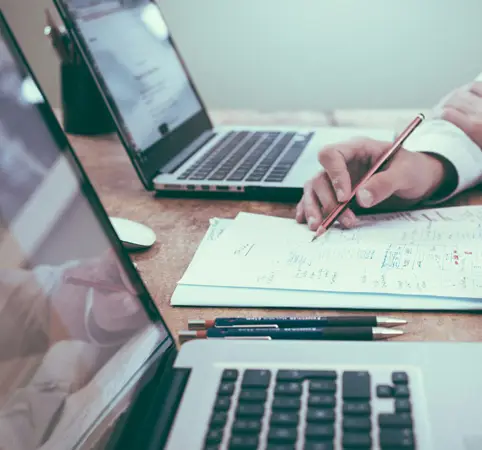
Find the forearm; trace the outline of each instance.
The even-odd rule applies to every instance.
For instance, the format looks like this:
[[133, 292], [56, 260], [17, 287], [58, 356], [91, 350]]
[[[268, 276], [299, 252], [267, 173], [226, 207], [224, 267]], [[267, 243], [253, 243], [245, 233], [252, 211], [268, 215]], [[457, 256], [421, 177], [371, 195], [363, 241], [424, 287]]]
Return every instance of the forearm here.
[[[443, 166], [444, 170], [443, 180], [437, 190], [426, 200], [430, 202], [440, 202], [446, 200], [458, 193], [474, 186], [482, 181], [482, 152], [480, 139], [473, 139], [463, 130], [449, 121], [441, 119], [444, 106], [452, 94], [449, 94], [434, 107], [432, 117], [427, 119], [405, 143], [404, 147], [410, 151], [426, 153], [438, 159]], [[476, 80], [482, 81], [482, 73]]]

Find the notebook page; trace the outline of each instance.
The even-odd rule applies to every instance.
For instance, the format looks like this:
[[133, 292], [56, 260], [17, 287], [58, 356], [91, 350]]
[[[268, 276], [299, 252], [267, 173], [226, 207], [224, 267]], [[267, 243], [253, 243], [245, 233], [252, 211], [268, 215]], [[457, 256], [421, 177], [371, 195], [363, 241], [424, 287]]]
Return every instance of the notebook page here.
[[[451, 244], [482, 243], [482, 222], [475, 221], [471, 222], [467, 221], [455, 222], [450, 221], [412, 220], [401, 219], [397, 218], [387, 221], [382, 221], [365, 219], [355, 229], [343, 229], [336, 223], [329, 231], [317, 239], [314, 243], [323, 242], [346, 244], [356, 242], [364, 242], [371, 241], [391, 243], [418, 243]], [[239, 213], [235, 220], [231, 223], [228, 231], [223, 234], [223, 239], [229, 239], [230, 235], [249, 234], [255, 233], [260, 238], [279, 240], [279, 237], [290, 242], [310, 242], [315, 234], [304, 224], [298, 224], [295, 220], [255, 214]]]
[[364, 215], [359, 217], [362, 222], [383, 222], [396, 220], [413, 222], [424, 221], [448, 222], [457, 221], [473, 221], [482, 223], [482, 205], [473, 205], [469, 206], [460, 206], [424, 209], [413, 211], [405, 211], [390, 213]]
[[[307, 290], [341, 292], [355, 292], [471, 298], [482, 298], [482, 252], [478, 237], [478, 223], [460, 221], [455, 229], [463, 230], [454, 241], [446, 225], [431, 223], [432, 230], [440, 225], [437, 236], [444, 232], [444, 239], [439, 239], [433, 244], [411, 242], [407, 238], [405, 243], [392, 239], [394, 234], [393, 223], [384, 231], [377, 226], [377, 239], [363, 239], [361, 229], [357, 230], [358, 238], [343, 243], [334, 239], [330, 242], [323, 236], [313, 243], [307, 241], [306, 228], [289, 219], [279, 219], [266, 216], [259, 217], [255, 226], [240, 226], [253, 219], [240, 214], [210, 248], [209, 259], [198, 265], [194, 271], [187, 271], [180, 283], [214, 286]], [[335, 230], [330, 230], [329, 234], [334, 234]]]
[[203, 277], [204, 271], [216, 263], [212, 260], [211, 251], [216, 242], [219, 240], [233, 220], [232, 219], [210, 218], [210, 225], [208, 230], [201, 241], [185, 273], [194, 279], [201, 277]]

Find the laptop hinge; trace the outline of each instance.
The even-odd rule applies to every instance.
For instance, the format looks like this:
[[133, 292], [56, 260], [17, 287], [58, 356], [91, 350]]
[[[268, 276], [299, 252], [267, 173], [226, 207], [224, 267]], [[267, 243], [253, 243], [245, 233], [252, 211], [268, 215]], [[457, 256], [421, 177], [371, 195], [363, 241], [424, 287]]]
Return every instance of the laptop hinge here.
[[216, 134], [213, 130], [208, 130], [204, 132], [190, 144], [168, 162], [159, 169], [159, 174], [166, 173], [173, 173], [177, 170], [190, 158], [204, 146], [207, 142], [213, 138]]
[[169, 358], [163, 355], [163, 364], [150, 366], [154, 373], [148, 374], [149, 380], [138, 393], [131, 407], [118, 422], [115, 444], [108, 447], [109, 450], [117, 450], [134, 448], [140, 450], [163, 449], [165, 445], [186, 385], [192, 369], [178, 368], [171, 367], [177, 354], [174, 350]]

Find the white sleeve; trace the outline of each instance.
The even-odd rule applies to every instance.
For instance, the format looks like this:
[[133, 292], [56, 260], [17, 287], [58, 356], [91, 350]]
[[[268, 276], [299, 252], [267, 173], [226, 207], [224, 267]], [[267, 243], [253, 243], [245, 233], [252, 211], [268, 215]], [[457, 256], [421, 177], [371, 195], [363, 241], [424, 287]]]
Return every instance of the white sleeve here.
[[[458, 177], [456, 189], [447, 196], [437, 199], [436, 203], [444, 201], [463, 191], [476, 185], [482, 181], [482, 149], [469, 138], [462, 130], [451, 123], [440, 119], [429, 119], [422, 123], [418, 128], [405, 142], [404, 147], [408, 150], [412, 151], [432, 153], [443, 157], [449, 161], [454, 166]], [[475, 79], [482, 82], [482, 73]], [[439, 108], [439, 105], [449, 96], [446, 96], [434, 109]]]

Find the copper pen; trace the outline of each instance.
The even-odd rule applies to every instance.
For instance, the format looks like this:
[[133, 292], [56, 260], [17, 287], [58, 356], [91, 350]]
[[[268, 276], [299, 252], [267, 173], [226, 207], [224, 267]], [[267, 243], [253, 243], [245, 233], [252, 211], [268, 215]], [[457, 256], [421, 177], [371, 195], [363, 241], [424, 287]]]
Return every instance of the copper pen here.
[[355, 186], [347, 200], [337, 205], [326, 217], [322, 222], [311, 242], [328, 230], [345, 209], [355, 196], [360, 186], [367, 182], [369, 178], [373, 175], [400, 150], [403, 144], [406, 140], [415, 130], [425, 118], [423, 114], [418, 114], [401, 134], [397, 138], [391, 147], [369, 170]]

